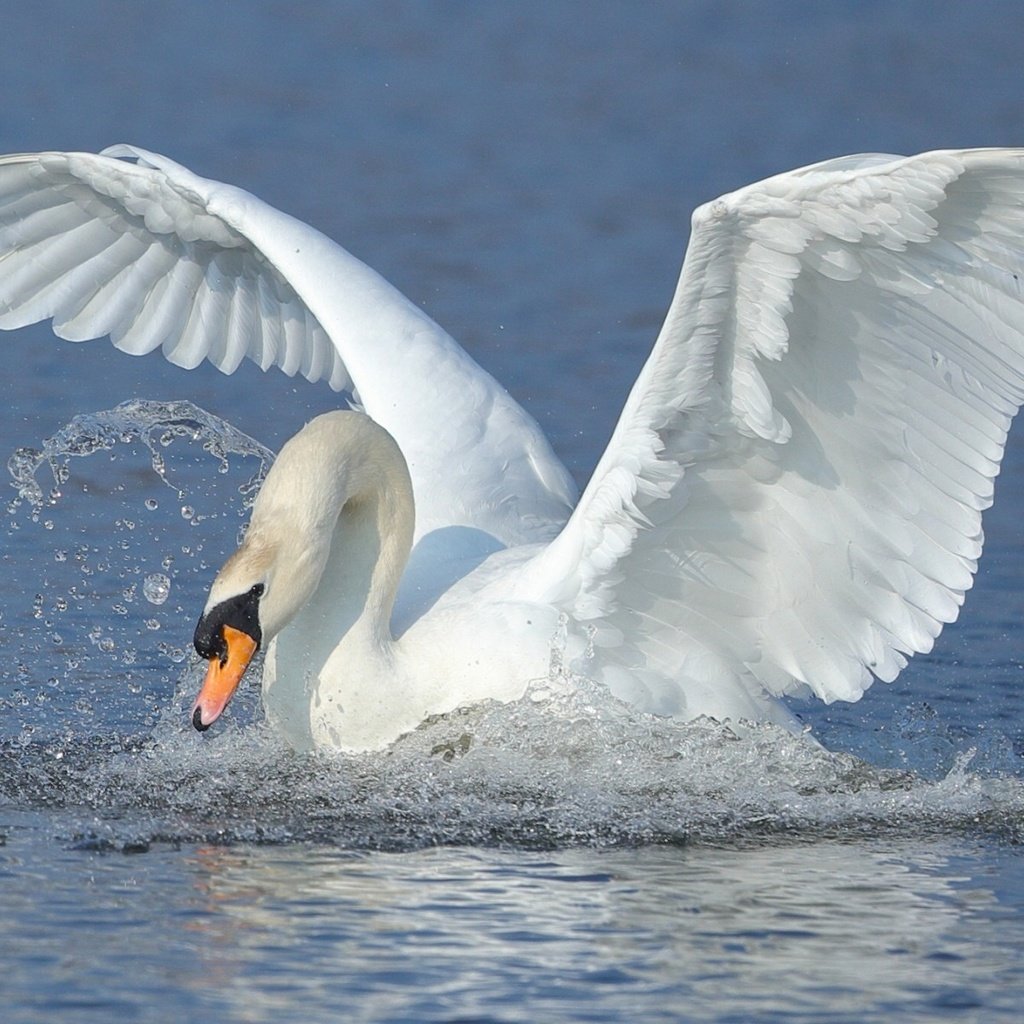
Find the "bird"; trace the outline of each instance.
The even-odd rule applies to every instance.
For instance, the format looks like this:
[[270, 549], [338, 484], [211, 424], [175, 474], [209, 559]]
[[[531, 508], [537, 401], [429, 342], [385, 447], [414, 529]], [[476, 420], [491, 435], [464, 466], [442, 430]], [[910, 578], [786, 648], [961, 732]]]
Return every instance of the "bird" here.
[[190, 718], [200, 731], [216, 722], [258, 650], [264, 651], [263, 702], [269, 722], [297, 749], [380, 750], [432, 717], [483, 701], [516, 701], [558, 666], [648, 714], [801, 727], [787, 697], [856, 701], [876, 679], [890, 682], [959, 612], [982, 550], [982, 513], [990, 504], [1010, 424], [1024, 393], [1024, 149], [989, 149], [844, 156], [776, 175], [708, 202], [695, 211], [679, 281], [662, 327], [582, 496], [535, 421], [444, 330], [369, 267], [314, 229], [236, 187], [203, 178], [165, 157], [125, 144], [98, 153], [47, 152], [0, 157], [0, 329], [48, 320], [65, 340], [109, 339], [135, 356], [156, 350], [186, 369], [207, 361], [229, 375], [244, 359], [328, 384], [342, 395], [338, 410], [315, 418], [284, 445], [263, 483], [243, 543], [216, 574], [194, 635], [195, 650], [210, 663]]

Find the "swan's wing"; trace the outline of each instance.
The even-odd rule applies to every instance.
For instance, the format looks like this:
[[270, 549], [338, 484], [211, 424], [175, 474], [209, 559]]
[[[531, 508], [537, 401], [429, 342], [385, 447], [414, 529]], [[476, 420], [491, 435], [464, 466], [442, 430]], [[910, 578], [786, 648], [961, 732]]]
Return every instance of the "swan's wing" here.
[[693, 712], [726, 713], [742, 704], [742, 694], [813, 692], [825, 700], [858, 698], [873, 678], [893, 679], [913, 652], [928, 651], [944, 623], [955, 619], [982, 550], [981, 511], [990, 504], [1009, 423], [1024, 395], [1024, 151], [969, 151], [831, 161], [752, 185], [698, 209], [678, 290], [651, 356], [631, 393], [612, 440], [566, 529], [519, 580], [521, 594], [553, 601], [579, 621], [594, 623], [598, 662], [622, 691], [648, 686], [648, 705], [685, 714], [688, 687]]
[[191, 368], [206, 360], [230, 374], [244, 358], [353, 393], [359, 403], [396, 437], [410, 463], [417, 499], [418, 533], [452, 525], [482, 529], [508, 543], [530, 538], [564, 522], [574, 494], [571, 482], [533, 420], [449, 336], [378, 275], [321, 234], [236, 188], [201, 178], [166, 158], [130, 146], [115, 146], [101, 154], [45, 153], [0, 157], [0, 328], [12, 329], [52, 317], [55, 333], [73, 341], [110, 335], [115, 346], [134, 355], [160, 349], [171, 362]]

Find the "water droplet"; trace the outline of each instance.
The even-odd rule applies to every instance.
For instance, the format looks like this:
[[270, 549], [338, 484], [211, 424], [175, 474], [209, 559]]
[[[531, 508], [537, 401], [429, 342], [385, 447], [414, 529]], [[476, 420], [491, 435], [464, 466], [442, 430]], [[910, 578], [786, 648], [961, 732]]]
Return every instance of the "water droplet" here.
[[180, 511], [183, 518], [191, 520], [195, 517], [195, 510], [189, 505], [182, 506]]
[[162, 573], [155, 573], [146, 577], [143, 584], [143, 592], [146, 599], [154, 605], [162, 605], [168, 598], [170, 587], [170, 579]]
[[152, 498], [147, 498], [144, 504], [147, 510], [152, 511], [158, 509], [158, 504], [157, 500]]
[[66, 551], [62, 550], [57, 550], [54, 554], [55, 561], [60, 562], [65, 562], [67, 559], [67, 555]]
[[160, 624], [158, 620], [154, 619], [146, 620], [145, 624], [148, 629], [155, 631], [160, 629]]

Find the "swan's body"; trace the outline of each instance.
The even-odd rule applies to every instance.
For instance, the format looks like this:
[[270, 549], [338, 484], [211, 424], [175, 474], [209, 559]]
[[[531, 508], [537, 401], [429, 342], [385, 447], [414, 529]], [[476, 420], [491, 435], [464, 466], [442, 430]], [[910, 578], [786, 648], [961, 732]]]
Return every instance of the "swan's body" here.
[[285, 445], [260, 491], [245, 542], [214, 582], [205, 615], [236, 595], [260, 586], [259, 615], [264, 632], [275, 637], [264, 678], [264, 701], [269, 718], [295, 746], [350, 746], [354, 734], [364, 746], [384, 745], [450, 704], [450, 693], [458, 693], [460, 702], [521, 697], [525, 680], [547, 674], [548, 642], [555, 624], [551, 610], [514, 600], [503, 586], [504, 575], [484, 568], [461, 579], [397, 638], [392, 633], [394, 603], [412, 543], [414, 510], [410, 479], [400, 449], [385, 431], [360, 412], [338, 412], [317, 417]]
[[[197, 637], [198, 649], [239, 676], [255, 644], [269, 644], [264, 690], [268, 714], [297, 746], [382, 747], [429, 715], [485, 698], [514, 699], [547, 670], [555, 627], [563, 627], [568, 661], [653, 713], [792, 722], [778, 696], [811, 692], [826, 700], [859, 698], [875, 676], [889, 680], [957, 614], [981, 550], [981, 510], [989, 505], [1009, 424], [1024, 394], [1024, 153], [998, 150], [845, 158], [783, 174], [698, 209], [680, 284], [657, 343], [627, 402], [611, 441], [578, 505], [570, 480], [533, 420], [440, 329], [375, 274], [326, 238], [238, 189], [201, 179], [160, 156], [117, 146], [105, 155], [43, 154], [0, 158], [0, 328], [53, 317], [56, 333], [76, 340], [104, 335], [128, 352], [162, 351], [181, 366], [208, 359], [228, 373], [245, 357], [351, 391], [366, 412], [321, 416], [285, 446], [259, 497], [246, 543], [217, 576]], [[221, 692], [196, 704], [197, 724], [205, 728], [227, 700]], [[226, 655], [237, 634], [244, 637], [245, 656]]]

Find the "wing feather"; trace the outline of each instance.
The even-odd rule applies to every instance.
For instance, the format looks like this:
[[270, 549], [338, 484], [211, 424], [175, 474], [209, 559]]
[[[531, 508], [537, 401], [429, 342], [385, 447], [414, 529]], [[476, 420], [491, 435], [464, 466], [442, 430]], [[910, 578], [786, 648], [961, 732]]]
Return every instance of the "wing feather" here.
[[264, 371], [274, 365], [278, 365], [278, 354], [283, 348], [283, 332], [278, 298], [273, 294], [271, 280], [260, 276], [256, 280], [257, 299], [262, 323], [262, 337], [254, 352], [257, 364]]
[[14, 248], [0, 257], [0, 269], [9, 285], [0, 299], [0, 325], [5, 330], [36, 322], [41, 318], [54, 315], [61, 302], [87, 288], [90, 280], [89, 264], [114, 241], [102, 224], [91, 220], [75, 224], [51, 242], [49, 238], [36, 240], [23, 248]]
[[83, 341], [107, 334], [116, 328], [125, 314], [132, 314], [137, 304], [136, 295], [125, 291], [123, 285], [135, 263], [140, 260], [149, 247], [146, 241], [131, 234], [115, 236], [110, 245], [94, 256], [81, 268], [88, 273], [88, 284], [79, 291], [80, 301], [65, 300], [56, 311], [57, 333], [66, 340]]
[[454, 524], [484, 530], [506, 544], [550, 538], [565, 521], [575, 496], [571, 480], [533, 420], [442, 330], [375, 273], [325, 237], [239, 189], [201, 178], [164, 157], [128, 146], [114, 146], [103, 154], [47, 153], [0, 157], [0, 328], [11, 329], [51, 318], [57, 334], [75, 341], [108, 335], [122, 351], [138, 355], [160, 348], [169, 361], [190, 369], [206, 361], [229, 373], [247, 357], [265, 370], [272, 365], [351, 394], [397, 439], [412, 467], [419, 535]]
[[858, 698], [874, 677], [892, 680], [914, 652], [928, 651], [944, 624], [956, 618], [982, 549], [981, 512], [990, 502], [1011, 419], [1024, 395], [1024, 151], [960, 151], [913, 157], [849, 157], [778, 176], [710, 203], [696, 212], [686, 262], [666, 322], [592, 480], [563, 533], [522, 572], [519, 592], [553, 599], [595, 636], [595, 666], [624, 697], [641, 687], [667, 710], [756, 716], [764, 694], [812, 692], [826, 700]]
[[211, 361], [223, 372], [230, 374], [239, 366], [251, 349], [251, 358], [260, 366], [262, 353], [262, 323], [257, 314], [258, 298], [253, 279], [248, 274], [240, 273], [234, 278], [234, 286], [230, 293], [230, 303], [221, 348], [211, 355]]

